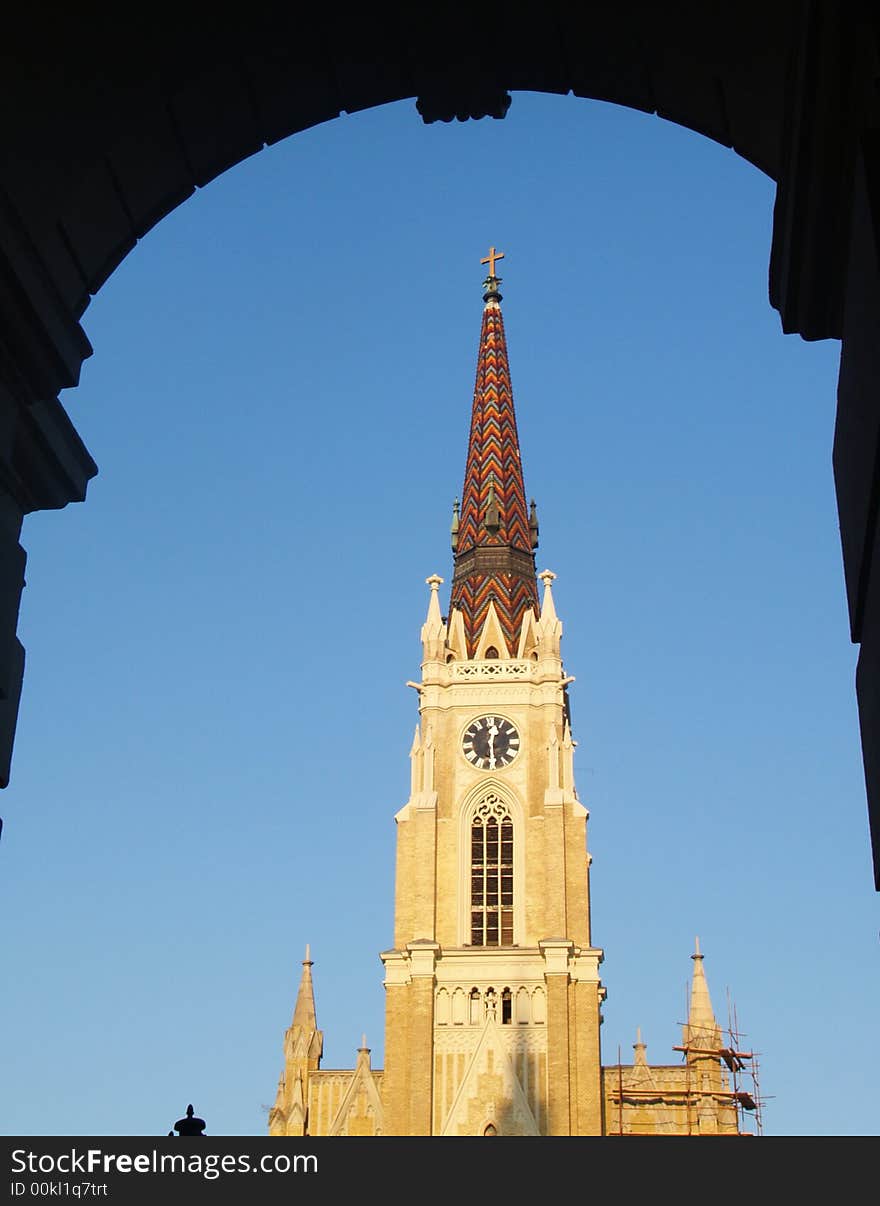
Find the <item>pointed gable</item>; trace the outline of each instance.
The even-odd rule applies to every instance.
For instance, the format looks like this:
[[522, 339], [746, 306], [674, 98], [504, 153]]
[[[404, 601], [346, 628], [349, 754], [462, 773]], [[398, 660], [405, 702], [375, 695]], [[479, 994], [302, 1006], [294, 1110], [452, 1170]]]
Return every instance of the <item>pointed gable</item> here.
[[509, 660], [510, 656], [505, 629], [495, 608], [494, 602], [490, 601], [484, 623], [474, 653], [476, 659], [496, 658]]
[[358, 1060], [339, 1107], [328, 1131], [328, 1136], [354, 1135], [367, 1136], [383, 1134], [383, 1113], [380, 1090], [371, 1069], [370, 1052], [364, 1041], [358, 1052]]
[[540, 1131], [495, 1019], [489, 1014], [486, 1019], [480, 1038], [470, 1060], [442, 1129], [442, 1135], [484, 1135], [489, 1127], [496, 1135], [538, 1135]]

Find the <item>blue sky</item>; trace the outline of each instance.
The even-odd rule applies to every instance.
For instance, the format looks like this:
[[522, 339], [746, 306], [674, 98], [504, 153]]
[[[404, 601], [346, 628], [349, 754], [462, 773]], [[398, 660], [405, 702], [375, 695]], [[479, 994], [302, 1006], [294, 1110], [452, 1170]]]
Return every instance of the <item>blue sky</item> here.
[[209, 185], [152, 231], [112, 276], [83, 319], [95, 349], [78, 389], [62, 398], [101, 470], [84, 504], [26, 519], [27, 581], [18, 628], [28, 659], [1, 851], [5, 962], [0, 1130], [8, 1134], [164, 1134], [191, 1100], [214, 1134], [265, 1134], [306, 941], [311, 943], [325, 1067], [351, 1067], [363, 1031], [381, 1067], [384, 1020], [379, 952], [392, 944], [394, 814], [407, 797], [420, 648], [429, 573], [452, 577], [447, 524], [463, 473], [481, 308], [479, 260], [491, 243], [503, 250], [504, 308], [526, 483], [541, 515], [540, 569], [553, 568], [572, 697], [578, 791], [590, 810], [594, 941], [605, 949], [604, 1062], [628, 1061], [640, 1025], [653, 1063], [676, 1061], [694, 936], [699, 934], [716, 1014], [727, 1023], [727, 991], [760, 1062], [768, 1134], [875, 1132], [878, 896], [874, 893], [831, 463], [838, 345], [783, 336], [766, 296], [774, 185], [736, 154], [659, 118], [572, 98], [516, 94], [506, 120], [424, 127], [411, 101], [343, 118], [266, 150]]

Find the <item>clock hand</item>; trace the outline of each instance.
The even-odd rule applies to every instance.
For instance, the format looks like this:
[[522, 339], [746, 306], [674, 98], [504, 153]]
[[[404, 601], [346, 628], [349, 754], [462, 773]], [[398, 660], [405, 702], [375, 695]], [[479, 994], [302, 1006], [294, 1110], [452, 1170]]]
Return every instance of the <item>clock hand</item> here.
[[488, 731], [489, 735], [489, 743], [490, 769], [494, 769], [496, 762], [494, 750], [494, 745], [495, 737], [499, 731], [498, 727], [493, 723]]

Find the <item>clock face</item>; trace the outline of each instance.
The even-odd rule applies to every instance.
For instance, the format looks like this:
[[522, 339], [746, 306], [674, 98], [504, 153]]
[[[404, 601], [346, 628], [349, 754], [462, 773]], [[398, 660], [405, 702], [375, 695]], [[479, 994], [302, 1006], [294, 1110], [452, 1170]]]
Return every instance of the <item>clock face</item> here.
[[503, 768], [512, 762], [519, 750], [520, 736], [515, 726], [505, 718], [493, 715], [487, 715], [474, 720], [465, 731], [462, 741], [462, 751], [464, 756], [475, 768], [483, 770], [493, 770]]

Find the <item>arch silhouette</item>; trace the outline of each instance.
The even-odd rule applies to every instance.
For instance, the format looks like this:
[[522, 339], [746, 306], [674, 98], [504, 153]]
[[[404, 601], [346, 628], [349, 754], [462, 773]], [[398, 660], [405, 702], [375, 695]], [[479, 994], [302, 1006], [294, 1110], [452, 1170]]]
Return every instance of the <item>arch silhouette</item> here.
[[60, 391], [75, 386], [91, 348], [80, 322], [88, 304], [122, 260], [156, 223], [226, 169], [278, 140], [340, 115], [411, 97], [424, 122], [505, 116], [511, 91], [532, 90], [608, 101], [665, 117], [732, 148], [778, 182], [769, 271], [770, 297], [786, 333], [843, 340], [834, 461], [852, 641], [861, 642], [857, 687], [868, 797], [880, 887], [880, 574], [872, 574], [880, 498], [880, 139], [874, 74], [880, 49], [880, 26], [868, 5], [748, 2], [717, 12], [691, 0], [661, 7], [643, 0], [623, 0], [618, 5], [521, 5], [498, 21], [496, 11], [472, 6], [451, 14], [445, 6], [370, 5], [339, 18], [322, 10], [270, 4], [251, 6], [244, 18], [211, 9], [209, 22], [192, 15], [146, 14], [136, 30], [90, 27], [77, 12], [20, 13], [6, 24], [2, 86], [6, 111], [16, 113], [0, 141], [4, 167], [0, 197], [0, 409], [3, 419], [0, 561], [0, 784], [6, 785], [25, 660], [16, 632], [25, 556], [17, 541], [23, 514], [83, 500], [97, 468], [57, 398]]

